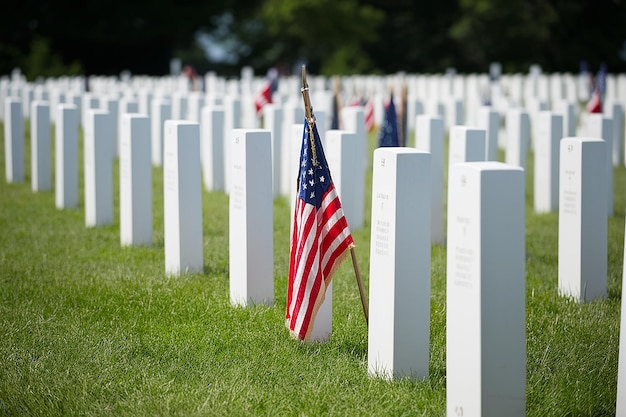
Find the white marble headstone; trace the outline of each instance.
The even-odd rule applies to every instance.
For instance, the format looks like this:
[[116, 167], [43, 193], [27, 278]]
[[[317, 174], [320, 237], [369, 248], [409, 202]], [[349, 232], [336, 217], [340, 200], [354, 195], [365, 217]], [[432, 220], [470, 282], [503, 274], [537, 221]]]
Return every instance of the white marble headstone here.
[[237, 128], [241, 128], [241, 99], [237, 96], [229, 95], [225, 97], [223, 106], [224, 108], [224, 155], [225, 167], [226, 167], [224, 176], [225, 180], [225, 189], [226, 193], [230, 193], [230, 170], [228, 169], [230, 162], [230, 152], [231, 142], [230, 142], [232, 130]]
[[199, 123], [176, 120], [166, 120], [164, 128], [164, 159], [163, 163], [164, 201], [164, 232], [165, 270], [167, 275], [177, 275], [188, 272], [203, 272], [203, 258], [202, 203], [201, 165], [200, 156]]
[[598, 113], [593, 114], [589, 114], [587, 121], [587, 134], [589, 137], [602, 138], [607, 144], [607, 153], [606, 164], [604, 168], [607, 176], [607, 212], [609, 216], [612, 216], [614, 212], [613, 181], [613, 164], [612, 160], [613, 156], [613, 120], [605, 115]]
[[225, 187], [224, 180], [225, 171], [224, 156], [224, 111], [221, 106], [207, 105], [202, 108], [200, 128], [201, 128], [201, 138], [202, 166], [204, 187], [208, 191], [224, 191]]
[[507, 164], [519, 166], [526, 170], [530, 141], [530, 120], [528, 112], [518, 108], [508, 110], [506, 118], [506, 127], [507, 137], [505, 153], [505, 161]]
[[449, 177], [451, 168], [455, 163], [482, 161], [485, 160], [486, 132], [484, 129], [464, 126], [452, 126], [450, 130], [449, 141], [448, 170], [448, 179]]
[[[358, 184], [360, 182], [365, 183], [364, 173], [362, 169], [362, 162], [360, 159], [360, 151], [357, 142], [357, 134], [343, 130], [331, 130], [326, 131], [326, 142], [324, 150], [333, 181], [340, 199], [346, 219], [351, 230], [355, 230], [363, 227], [363, 223], [362, 214], [362, 208], [359, 212], [360, 206], [364, 206], [364, 201], [358, 198], [363, 196], [357, 194]], [[359, 219], [361, 223], [357, 222]]]
[[439, 117], [427, 115], [417, 115], [415, 123], [415, 148], [431, 153], [431, 243], [436, 244], [444, 244], [444, 239], [443, 210], [444, 168], [444, 131], [443, 120]]
[[164, 133], [164, 127], [165, 121], [171, 119], [171, 104], [169, 100], [165, 98], [158, 97], [151, 100], [151, 142], [152, 164], [159, 167], [163, 165]]
[[263, 303], [272, 305], [274, 289], [273, 240], [273, 209], [271, 147], [271, 133], [267, 130], [258, 130], [235, 129], [231, 133], [231, 159], [229, 166], [231, 173], [231, 187], [229, 205], [229, 260], [230, 300], [233, 305], [246, 306]]
[[569, 137], [560, 141], [560, 182], [559, 191], [560, 203], [559, 207], [558, 262], [558, 288], [561, 295], [568, 296], [582, 302], [587, 302], [607, 296], [607, 231], [608, 223], [606, 206], [607, 180], [605, 170], [607, 146], [606, 142], [598, 138], [589, 138]]
[[22, 110], [22, 103], [20, 99], [15, 97], [8, 97], [5, 99], [4, 130], [5, 154], [5, 161], [6, 179], [8, 183], [14, 183], [23, 182], [25, 176], [24, 153], [24, 122]]
[[405, 377], [422, 378], [428, 377], [430, 321], [430, 260], [431, 254], [430, 235], [431, 155], [427, 152], [405, 147], [385, 147], [374, 150], [372, 193], [372, 237], [370, 247], [370, 285], [368, 347], [368, 375], [389, 379]]
[[280, 183], [282, 172], [282, 162], [281, 158], [283, 125], [283, 109], [274, 104], [270, 103], [265, 105], [263, 108], [263, 114], [264, 128], [271, 132], [272, 146], [272, 158], [273, 192], [274, 196], [280, 195]]
[[113, 223], [114, 204], [113, 195], [113, 164], [111, 156], [115, 125], [109, 112], [105, 110], [88, 110], [87, 113], [84, 137], [84, 183], [85, 213], [85, 223], [87, 227], [108, 225]]
[[446, 339], [446, 378], [447, 416], [524, 416], [526, 392], [525, 281], [525, 176], [522, 168], [496, 162], [474, 162], [454, 165], [451, 170], [448, 189]]
[[151, 144], [149, 116], [144, 114], [124, 114], [121, 121], [120, 164], [120, 237], [121, 245], [143, 245], [150, 246], [152, 242], [153, 230], [152, 189], [152, 170], [150, 146]]
[[58, 209], [74, 208], [78, 206], [78, 137], [79, 127], [78, 108], [73, 104], [60, 104], [56, 113], [57, 117], [55, 128], [55, 204]]
[[562, 132], [563, 126], [562, 116], [548, 111], [540, 111], [536, 119], [537, 121], [534, 160], [534, 210], [538, 213], [552, 212], [558, 209], [559, 200], [558, 196], [559, 184], [559, 144], [563, 136]]
[[477, 121], [478, 126], [486, 131], [485, 160], [487, 161], [496, 161], [498, 156], [498, 143], [500, 119], [498, 111], [488, 106], [483, 106], [478, 110]]
[[[622, 417], [626, 416], [626, 263], [624, 263], [622, 274], [622, 285], [621, 308], [620, 330], [619, 341], [618, 368], [617, 395], [616, 412], [616, 417]], [[625, 243], [626, 241], [626, 233], [625, 235]]]
[[51, 128], [50, 115], [50, 107], [48, 102], [36, 100], [31, 103], [30, 121], [31, 145], [31, 184], [33, 192], [51, 190], [51, 147], [50, 132]]

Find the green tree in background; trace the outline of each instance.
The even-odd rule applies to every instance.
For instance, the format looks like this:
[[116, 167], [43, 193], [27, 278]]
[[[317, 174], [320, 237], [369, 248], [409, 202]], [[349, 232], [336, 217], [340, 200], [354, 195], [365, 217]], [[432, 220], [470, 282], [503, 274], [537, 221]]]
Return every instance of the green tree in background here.
[[[273, 66], [290, 68], [299, 61], [307, 62], [312, 73], [333, 74], [413, 72], [442, 72], [451, 66], [462, 72], [486, 71], [491, 62], [501, 62], [505, 71], [526, 72], [531, 64], [539, 64], [546, 72], [577, 71], [580, 60], [587, 60], [593, 69], [606, 62], [610, 72], [626, 72], [626, 0], [441, 0], [434, 2], [407, 0], [184, 0], [176, 2], [168, 0], [135, 1], [111, 0], [85, 0], [79, 4], [46, 0], [21, 0], [0, 14], [0, 74], [6, 74], [18, 66], [31, 79], [38, 76], [51, 76], [60, 72], [112, 75], [128, 70], [135, 74], [162, 75], [168, 73], [170, 59], [176, 56], [202, 73], [211, 70], [223, 75], [238, 75], [242, 66], [251, 65], [258, 75]], [[207, 54], [207, 42], [213, 48], [221, 48], [222, 54]]]
[[278, 54], [281, 59], [293, 60], [304, 57], [313, 64], [313, 68], [318, 67], [322, 74], [350, 74], [367, 72], [376, 69], [375, 64], [365, 52], [364, 45], [378, 41], [377, 29], [383, 19], [383, 13], [371, 6], [361, 4], [355, 0], [306, 0], [266, 0], [261, 8], [260, 17], [267, 26], [270, 34], [281, 41], [282, 50]]
[[542, 0], [459, 0], [460, 15], [451, 27], [449, 33], [459, 46], [461, 54], [459, 61], [465, 63], [467, 70], [484, 70], [492, 60], [501, 62], [505, 71], [527, 71], [531, 64], [537, 63], [549, 71], [577, 71], [580, 60], [588, 60], [594, 67], [605, 61], [613, 72], [626, 70], [618, 51], [626, 38], [626, 3], [622, 1], [594, 0], [555, 0], [547, 2]]

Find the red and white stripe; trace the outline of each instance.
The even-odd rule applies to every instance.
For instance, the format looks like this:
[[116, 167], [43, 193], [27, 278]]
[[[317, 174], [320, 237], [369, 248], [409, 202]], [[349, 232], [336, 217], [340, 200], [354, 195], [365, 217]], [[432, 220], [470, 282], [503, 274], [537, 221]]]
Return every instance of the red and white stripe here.
[[594, 88], [590, 101], [586, 104], [586, 109], [588, 113], [602, 113], [602, 103], [601, 99], [600, 94], [597, 88]]
[[365, 107], [364, 113], [365, 119], [365, 123], [367, 132], [371, 132], [374, 128], [374, 108], [373, 103], [371, 99], [369, 99], [366, 104]]
[[323, 198], [320, 209], [316, 210], [315, 206], [307, 203], [299, 198], [295, 209], [294, 224], [291, 240], [289, 283], [286, 311], [286, 323], [293, 337], [307, 341], [313, 328], [316, 313], [324, 300], [326, 289], [330, 283], [334, 272], [354, 243], [335, 188], [332, 182]]
[[263, 107], [267, 104], [272, 102], [271, 97], [271, 85], [268, 81], [261, 90], [257, 94], [254, 100], [257, 116], [261, 117]]

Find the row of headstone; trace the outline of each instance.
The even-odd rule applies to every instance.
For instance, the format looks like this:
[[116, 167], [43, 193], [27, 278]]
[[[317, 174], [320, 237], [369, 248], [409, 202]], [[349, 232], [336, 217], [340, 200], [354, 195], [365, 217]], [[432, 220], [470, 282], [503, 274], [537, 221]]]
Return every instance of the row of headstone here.
[[[524, 169], [496, 162], [483, 162], [487, 157], [486, 130], [454, 126], [450, 141], [448, 202], [447, 363], [447, 393], [448, 415], [480, 413], [486, 415], [523, 415], [525, 406], [524, 246]], [[382, 148], [375, 151], [372, 193], [372, 236], [370, 252], [371, 313], [368, 346], [368, 367], [370, 374], [390, 378], [405, 376], [427, 377], [428, 365], [431, 215], [434, 159], [432, 153], [406, 148]], [[606, 295], [606, 253], [609, 176], [611, 141], [599, 138], [560, 138], [561, 116], [542, 112], [536, 152], [547, 146], [553, 172], [555, 142], [559, 147], [557, 176], [559, 187], [559, 260], [559, 286], [559, 293], [586, 302]], [[232, 184], [230, 204], [230, 227], [231, 303], [238, 305], [272, 302], [273, 288], [271, 134], [267, 131], [236, 130], [232, 130], [230, 169]], [[197, 122], [167, 120], [164, 125], [165, 260], [167, 274], [203, 271], [200, 128]], [[112, 223], [112, 147], [114, 123], [107, 111], [87, 110], [85, 134], [85, 214], [87, 227]], [[136, 201], [152, 199], [139, 193], [150, 186], [148, 117], [144, 115], [123, 116], [120, 165], [121, 201], [125, 225], [134, 223], [147, 212], [132, 213]], [[329, 160], [342, 198], [349, 214], [354, 191], [343, 172], [357, 172], [363, 165], [355, 133], [329, 130], [325, 145], [337, 159]], [[61, 168], [70, 165], [68, 176], [58, 175], [63, 180], [72, 176], [71, 160], [77, 157], [77, 108], [72, 105], [60, 105], [57, 127]], [[434, 150], [441, 145], [442, 118], [419, 117], [428, 144]], [[121, 226], [122, 245], [133, 240], [134, 230]], [[34, 131], [45, 129], [45, 116], [30, 115], [40, 123]], [[7, 154], [19, 149], [20, 139], [11, 139]], [[15, 135], [10, 125], [6, 137]]]
[[[525, 203], [524, 172], [522, 168], [496, 162], [468, 162], [451, 163], [448, 193], [447, 333], [447, 416], [480, 415], [493, 416], [525, 414], [526, 354], [525, 347]], [[370, 375], [390, 379], [405, 377], [424, 378], [428, 376], [430, 323], [430, 229], [432, 173], [433, 154], [421, 150], [406, 148], [379, 148], [374, 151], [370, 261], [370, 311], [368, 341], [368, 371]], [[485, 159], [485, 132], [472, 136], [473, 130], [458, 126], [455, 130], [480, 161]], [[427, 123], [442, 129], [441, 119], [419, 118], [417, 124]]]
[[[124, 87], [130, 89], [123, 94], [135, 94], [139, 97], [136, 101], [134, 96], [123, 95], [118, 104], [114, 96], [122, 93], [122, 87], [118, 86], [117, 90], [107, 91], [115, 84], [114, 80], [101, 77], [91, 81], [94, 93], [83, 93], [82, 97], [73, 93], [64, 94], [55, 87], [56, 96], [77, 100], [79, 105], [79, 117], [83, 120], [87, 109], [98, 108], [107, 108], [119, 121], [124, 112], [133, 111], [135, 103], [140, 107], [148, 107], [152, 120], [152, 141], [153, 163], [157, 166], [161, 166], [163, 157], [163, 122], [170, 118], [176, 119], [176, 115], [182, 116], [186, 107], [189, 120], [193, 121], [197, 119], [198, 108], [204, 103], [218, 103], [215, 91], [203, 93], [184, 90], [175, 90], [173, 86], [180, 86], [180, 83], [173, 82], [160, 93], [150, 94], [146, 91], [149, 79], [138, 77], [134, 86], [135, 79], [126, 80]], [[452, 125], [453, 113], [446, 111], [452, 107], [437, 101], [442, 92], [453, 92], [452, 97], [462, 97], [469, 98], [471, 89], [463, 86], [472, 85], [481, 77], [457, 77], [452, 79], [433, 76], [412, 76], [392, 77], [395, 86], [401, 85], [399, 81], [407, 82], [409, 94], [408, 100], [409, 116], [408, 120], [412, 121], [416, 118], [410, 116], [425, 111], [430, 115], [435, 113], [444, 120], [444, 129], [461, 124], [465, 116], [459, 116]], [[517, 133], [525, 130], [525, 120], [517, 130], [515, 116], [511, 116], [523, 111], [516, 107], [507, 112], [504, 118], [494, 104], [490, 107], [480, 106], [477, 101], [475, 106], [470, 106], [475, 113], [476, 125], [486, 131], [486, 160], [497, 160], [497, 152], [496, 143], [505, 148], [506, 161], [512, 163], [517, 159], [522, 167], [526, 162], [525, 133]], [[276, 126], [270, 129], [275, 133], [271, 138], [280, 144], [273, 144], [273, 157], [274, 195], [290, 196], [293, 188], [293, 177], [290, 173], [290, 158], [294, 153], [288, 141], [281, 139], [294, 123], [299, 123], [302, 118], [302, 106], [298, 103], [294, 106], [300, 114], [294, 113], [293, 120], [284, 116], [280, 135]], [[229, 132], [233, 127], [243, 126], [242, 115], [246, 112], [242, 106], [244, 98], [236, 95], [251, 87], [242, 80], [239, 85], [235, 82], [224, 83], [224, 87], [220, 89], [215, 82], [206, 84], [217, 91], [231, 92], [234, 94], [218, 100], [224, 107], [223, 123], [225, 132]], [[222, 161], [228, 159], [229, 148], [228, 141], [224, 141], [224, 133], [220, 134], [215, 128], [212, 136], [217, 142], [221, 139], [223, 158], [219, 160], [219, 155], [213, 153], [214, 159], [211, 167], [205, 168], [207, 159], [202, 158], [202, 165], [206, 180], [205, 187], [211, 190], [213, 185], [221, 186], [221, 180], [223, 176], [224, 188], [215, 188], [228, 192], [228, 171]], [[526, 105], [530, 107], [528, 122], [534, 133], [531, 142], [534, 149], [538, 139], [540, 110], [549, 108], [544, 96], [536, 91], [547, 91], [542, 87], [537, 87], [537, 77], [527, 77], [535, 84]], [[555, 113], [563, 114], [563, 136], [572, 135], [575, 124], [574, 104], [563, 97], [552, 100]], [[623, 127], [613, 129], [613, 163], [618, 165], [623, 158]], [[623, 106], [617, 103], [612, 107], [614, 123], [618, 126], [623, 118]], [[363, 224], [361, 218], [362, 204], [358, 204], [352, 224], [357, 228]], [[370, 82], [370, 87], [375, 91], [379, 91], [386, 79], [381, 78]], [[292, 77], [281, 80], [279, 88], [294, 82]], [[287, 108], [292, 102], [283, 103], [283, 99], [277, 99], [276, 105]], [[501, 119], [505, 122], [507, 135], [500, 132]], [[359, 182], [358, 195], [362, 195], [363, 185]], [[210, 176], [216, 179], [214, 184], [208, 182]], [[267, 125], [273, 121], [268, 112]], [[432, 98], [424, 98], [425, 93], [432, 94]], [[349, 125], [351, 117], [343, 116]], [[556, 177], [551, 179], [550, 185], [556, 183]], [[116, 157], [119, 144], [114, 145]], [[555, 76], [549, 82], [558, 82]], [[550, 198], [556, 200], [554, 191]], [[214, 118], [213, 125], [220, 125]], [[358, 83], [359, 78], [355, 78], [354, 85]], [[121, 141], [118, 128], [117, 139]], [[549, 211], [556, 210], [553, 204]], [[553, 91], [564, 91], [561, 87]], [[501, 84], [506, 85], [504, 76]], [[325, 113], [319, 112], [320, 119]], [[384, 94], [376, 95], [384, 99]], [[344, 108], [344, 113], [352, 108]], [[609, 211], [614, 206], [609, 203]], [[356, 131], [355, 127], [347, 130]], [[541, 161], [545, 156], [539, 155]], [[323, 89], [327, 85], [322, 83]], [[356, 127], [362, 126], [359, 122]], [[428, 105], [423, 106], [422, 101]], [[133, 92], [135, 86], [137, 91]]]
[[[355, 98], [368, 97], [375, 101], [377, 124], [381, 125], [383, 104], [389, 85], [394, 88], [396, 97], [400, 97], [401, 89], [406, 85], [409, 130], [414, 130], [414, 116], [424, 113], [441, 116], [444, 120], [446, 128], [456, 124], [479, 124], [478, 115], [479, 107], [488, 101], [503, 117], [510, 108], [524, 107], [533, 113], [537, 109], [559, 111], [565, 102], [571, 109], [588, 98], [588, 87], [578, 86], [574, 81], [577, 76], [571, 74], [535, 75], [502, 75], [497, 82], [489, 79], [487, 74], [445, 75], [399, 74], [385, 77], [373, 77], [355, 76], [342, 78], [344, 102], [348, 102]], [[228, 96], [237, 96], [241, 108], [242, 126], [249, 128], [257, 127], [250, 99], [260, 84], [266, 82], [261, 78], [251, 78], [249, 74], [240, 80], [227, 80], [212, 74], [206, 74], [205, 91], [190, 91], [188, 80], [177, 77], [131, 77], [125, 80], [120, 80], [114, 77], [91, 77], [71, 84], [63, 80], [46, 80], [45, 84], [34, 85], [22, 79], [12, 83], [5, 79], [0, 82], [0, 98], [4, 98], [9, 93], [19, 95], [25, 106], [29, 105], [32, 98], [49, 96], [53, 109], [59, 101], [70, 102], [68, 95], [84, 95], [83, 101], [90, 101], [99, 97], [101, 102], [108, 97], [119, 100], [130, 96], [137, 97], [141, 113], [150, 113], [149, 102], [155, 97], [167, 97], [173, 104], [173, 118], [197, 121], [202, 104], [224, 105], [222, 98]], [[313, 77], [313, 82], [316, 86], [317, 109], [330, 114], [332, 96], [330, 80], [320, 77]], [[626, 99], [626, 75], [611, 75], [607, 77], [607, 103]], [[279, 77], [275, 102], [282, 104], [294, 89], [298, 77]], [[90, 86], [90, 92], [85, 92], [86, 84]], [[100, 103], [98, 107], [107, 108], [106, 104]], [[89, 109], [95, 104], [85, 104]]]
[[[448, 190], [448, 204], [446, 334], [447, 416], [484, 415], [488, 416], [525, 415], [526, 375], [525, 307], [525, 175], [522, 167], [496, 162], [465, 162], [451, 163]], [[368, 342], [368, 370], [371, 375], [390, 379], [404, 377], [424, 378], [428, 376], [430, 263], [429, 200], [431, 182], [431, 155], [423, 151], [404, 148], [379, 148], [374, 154], [370, 259], [370, 318]], [[558, 289], [560, 294], [585, 303], [607, 295], [607, 208], [608, 179], [606, 172], [608, 142], [599, 138], [568, 137], [556, 142], [560, 171], [558, 191], [560, 195]], [[467, 127], [457, 126], [453, 131], [465, 139], [466, 148], [477, 142], [476, 154], [484, 158], [484, 131], [480, 130], [480, 141], [470, 142]], [[547, 112], [544, 117], [555, 126], [562, 125]], [[623, 391], [626, 383], [624, 374], [619, 389]], [[552, 142], [548, 133], [545, 140]]]

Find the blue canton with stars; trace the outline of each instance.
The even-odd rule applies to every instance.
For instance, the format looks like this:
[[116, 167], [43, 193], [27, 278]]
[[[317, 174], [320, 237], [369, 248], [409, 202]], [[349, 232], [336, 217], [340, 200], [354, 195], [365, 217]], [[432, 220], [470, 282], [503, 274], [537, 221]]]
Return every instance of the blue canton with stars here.
[[313, 153], [310, 144], [308, 126], [305, 118], [300, 163], [299, 186], [299, 198], [310, 204], [315, 205], [316, 209], [320, 208], [323, 196], [330, 186], [331, 182], [330, 172], [324, 154], [320, 138], [315, 124], [313, 125], [314, 141], [318, 165], [313, 166]]

